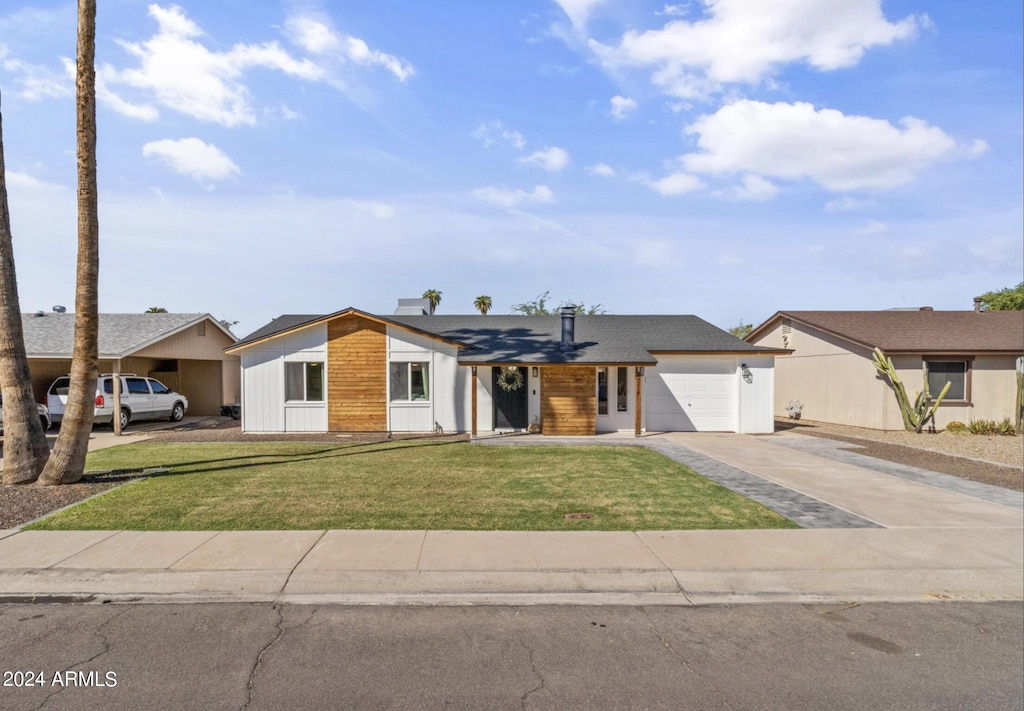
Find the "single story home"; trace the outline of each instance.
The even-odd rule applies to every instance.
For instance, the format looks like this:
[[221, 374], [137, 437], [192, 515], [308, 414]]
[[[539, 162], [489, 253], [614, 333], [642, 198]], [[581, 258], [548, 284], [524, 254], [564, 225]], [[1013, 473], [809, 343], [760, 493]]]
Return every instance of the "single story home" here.
[[[225, 353], [224, 349], [236, 340], [232, 333], [209, 314], [193, 313], [176, 314], [172, 313], [99, 314], [98, 337], [99, 373], [130, 373], [151, 377], [189, 398], [189, 415], [218, 415], [223, 404], [237, 401], [240, 394], [239, 357]], [[70, 372], [74, 338], [74, 314], [38, 312], [21, 314], [33, 392], [37, 401], [45, 404], [47, 390], [55, 379]]]
[[802, 404], [802, 417], [813, 420], [883, 430], [901, 430], [905, 426], [889, 381], [878, 373], [872, 363], [872, 350], [877, 347], [891, 358], [910, 397], [923, 390], [925, 376], [932, 396], [937, 395], [948, 380], [952, 385], [936, 413], [935, 426], [941, 430], [951, 421], [1014, 419], [1017, 361], [1024, 352], [1024, 311], [936, 311], [928, 307], [913, 310], [851, 311], [779, 311], [752, 331], [745, 339], [754, 346], [792, 349], [776, 366], [775, 415], [784, 417], [790, 404]]
[[242, 426], [245, 432], [468, 432], [539, 431], [546, 435], [593, 435], [600, 432], [685, 431], [772, 432], [774, 356], [784, 350], [748, 344], [694, 316], [575, 315], [570, 308], [555, 316], [429, 315], [428, 308], [412, 307], [404, 300], [395, 315], [381, 316], [350, 308], [326, 315], [283, 315], [228, 348], [227, 353], [241, 356]]

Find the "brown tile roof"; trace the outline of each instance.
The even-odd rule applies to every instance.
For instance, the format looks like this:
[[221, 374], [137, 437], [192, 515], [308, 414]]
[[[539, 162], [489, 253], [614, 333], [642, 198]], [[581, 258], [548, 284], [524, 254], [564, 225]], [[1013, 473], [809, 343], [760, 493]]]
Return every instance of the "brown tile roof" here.
[[764, 325], [780, 317], [803, 323], [870, 347], [878, 347], [887, 353], [904, 352], [951, 352], [967, 354], [985, 352], [1001, 352], [1024, 353], [1024, 311], [980, 311], [885, 310], [881, 311], [781, 311]]

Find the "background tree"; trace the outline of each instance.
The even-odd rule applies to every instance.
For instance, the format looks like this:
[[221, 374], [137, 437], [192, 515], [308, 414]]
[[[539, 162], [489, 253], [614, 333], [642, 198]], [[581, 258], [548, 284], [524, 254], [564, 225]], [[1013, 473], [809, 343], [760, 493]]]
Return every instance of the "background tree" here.
[[161, 313], [168, 313], [167, 309], [160, 307], [154, 306], [148, 308], [144, 313], [148, 314]]
[[428, 299], [430, 303], [430, 314], [433, 315], [437, 306], [441, 302], [442, 296], [442, 292], [437, 290], [429, 289], [423, 293], [422, 298]]
[[729, 333], [738, 338], [743, 339], [753, 331], [753, 325], [744, 323], [741, 318], [738, 325], [728, 329]]
[[557, 315], [562, 307], [572, 307], [577, 315], [597, 315], [609, 313], [607, 309], [601, 303], [588, 307], [582, 302], [564, 300], [556, 307], [549, 306], [550, 291], [545, 291], [533, 300], [513, 305], [510, 310], [513, 313], [524, 315]]
[[991, 291], [981, 295], [982, 310], [987, 311], [1024, 310], [1024, 282], [1020, 282], [1016, 287], [1008, 287], [998, 291]]
[[35, 481], [44, 467], [49, 452], [32, 391], [24, 339], [17, 285], [6, 183], [2, 131], [2, 115], [0, 115], [0, 390], [5, 398], [4, 407], [3, 484], [26, 484]]
[[78, 31], [76, 77], [76, 101], [78, 188], [78, 248], [76, 274], [76, 299], [74, 337], [69, 393], [61, 428], [53, 451], [38, 481], [43, 485], [69, 484], [78, 481], [83, 476], [88, 442], [93, 422], [95, 390], [98, 377], [98, 299], [99, 235], [96, 156], [95, 28], [96, 0], [78, 0]]
[[474, 306], [482, 315], [486, 315], [492, 307], [492, 300], [490, 296], [480, 295], [474, 301]]

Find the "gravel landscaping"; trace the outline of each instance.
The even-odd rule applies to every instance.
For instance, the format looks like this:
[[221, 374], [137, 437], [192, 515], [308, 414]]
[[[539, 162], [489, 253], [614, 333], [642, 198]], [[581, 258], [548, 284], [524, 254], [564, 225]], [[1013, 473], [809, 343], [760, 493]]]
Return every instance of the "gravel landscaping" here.
[[[1010, 436], [933, 433], [886, 432], [803, 420], [798, 421], [781, 419], [776, 422], [776, 431], [788, 431], [847, 442], [858, 445], [857, 453], [1024, 492], [1024, 436]], [[138, 476], [121, 474], [88, 475], [78, 484], [60, 487], [0, 486], [0, 529], [13, 528], [126, 482]], [[145, 433], [155, 442], [236, 442], [269, 441], [324, 442], [336, 443], [385, 441], [388, 436], [376, 434], [310, 434], [281, 436], [277, 435], [242, 435], [238, 422], [224, 418], [211, 418], [197, 423]], [[440, 440], [466, 440], [467, 435], [441, 435]], [[435, 436], [414, 435], [419, 438]]]

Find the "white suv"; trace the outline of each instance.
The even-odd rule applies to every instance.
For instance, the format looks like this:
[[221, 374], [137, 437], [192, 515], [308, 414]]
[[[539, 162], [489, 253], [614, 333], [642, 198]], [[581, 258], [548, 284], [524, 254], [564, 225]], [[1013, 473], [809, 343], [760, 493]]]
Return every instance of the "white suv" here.
[[[121, 408], [120, 416], [122, 430], [132, 421], [167, 417], [173, 422], [179, 422], [184, 416], [188, 407], [188, 401], [184, 396], [171, 390], [155, 379], [131, 374], [120, 374], [121, 386], [120, 390]], [[114, 412], [114, 375], [106, 374], [99, 377], [96, 389], [94, 423], [107, 424], [112, 423]], [[52, 422], [59, 425], [64, 414], [70, 382], [70, 376], [63, 376], [56, 379], [48, 390], [47, 402]]]

